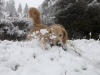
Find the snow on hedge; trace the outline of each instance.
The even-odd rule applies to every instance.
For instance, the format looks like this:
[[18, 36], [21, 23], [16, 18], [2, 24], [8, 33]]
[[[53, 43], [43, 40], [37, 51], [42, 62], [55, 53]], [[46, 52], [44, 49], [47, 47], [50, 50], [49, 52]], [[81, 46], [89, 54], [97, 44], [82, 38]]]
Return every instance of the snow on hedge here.
[[[0, 40], [2, 37], [2, 40], [6, 39], [11, 40], [17, 40], [15, 39], [19, 40], [21, 38], [22, 39], [24, 40], [26, 36], [30, 29], [31, 29], [32, 25], [30, 22], [31, 21], [26, 20], [28, 21], [24, 20], [17, 20], [12, 22], [7, 20], [5, 20], [1, 22], [0, 25], [0, 36], [1, 34]], [[14, 38], [12, 39], [7, 39], [9, 38], [5, 36], [7, 36], [10, 35], [8, 36]], [[16, 37], [17, 38], [14, 37], [15, 35]], [[20, 38], [19, 38], [19, 37], [20, 37]]]

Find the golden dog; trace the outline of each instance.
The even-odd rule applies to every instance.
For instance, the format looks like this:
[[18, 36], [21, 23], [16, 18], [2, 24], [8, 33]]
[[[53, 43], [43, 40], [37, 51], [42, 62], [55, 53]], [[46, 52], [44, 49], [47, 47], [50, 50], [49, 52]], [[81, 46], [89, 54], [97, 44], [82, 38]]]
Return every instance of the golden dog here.
[[[62, 25], [58, 24], [55, 24], [48, 27], [42, 24], [41, 23], [40, 16], [40, 12], [35, 8], [31, 7], [29, 10], [29, 17], [33, 20], [34, 24], [34, 26], [30, 31], [27, 37], [27, 40], [32, 40], [32, 37], [33, 39], [36, 35], [38, 39], [39, 37], [39, 40], [40, 44], [39, 44], [42, 48], [47, 49], [48, 49], [47, 43], [48, 44], [52, 47], [53, 46], [59, 46], [63, 48], [65, 51], [67, 49], [66, 45], [64, 44], [66, 44], [68, 39], [66, 30], [65, 29]], [[46, 32], [44, 34], [40, 31], [42, 30]], [[35, 33], [35, 36], [31, 34]], [[38, 30], [38, 34], [37, 32]]]
[[[47, 45], [46, 45], [48, 41], [47, 38], [47, 33], [46, 29], [47, 31], [47, 26], [46, 26], [42, 24], [41, 23], [40, 17], [40, 13], [36, 8], [32, 7], [29, 9], [29, 17], [33, 20], [34, 24], [34, 27], [32, 28], [27, 36], [26, 40], [32, 40], [34, 38], [38, 38], [39, 42], [40, 42], [39, 45], [40, 46], [43, 48], [48, 49]], [[45, 32], [43, 35], [41, 32], [42, 29], [46, 30], [45, 31]]]

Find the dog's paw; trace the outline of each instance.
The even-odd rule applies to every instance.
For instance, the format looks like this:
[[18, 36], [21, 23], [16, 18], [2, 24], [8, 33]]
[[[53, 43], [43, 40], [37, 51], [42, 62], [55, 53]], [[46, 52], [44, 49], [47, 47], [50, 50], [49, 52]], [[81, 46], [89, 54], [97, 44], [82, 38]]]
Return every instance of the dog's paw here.
[[43, 50], [47, 50], [51, 47], [50, 46], [43, 44], [40, 43], [39, 45]]
[[61, 48], [65, 51], [67, 51], [67, 47], [63, 47]]
[[46, 47], [41, 48], [44, 50], [48, 50], [50, 48]]
[[62, 49], [65, 51], [67, 51], [67, 45], [65, 45], [67, 44], [63, 45]]

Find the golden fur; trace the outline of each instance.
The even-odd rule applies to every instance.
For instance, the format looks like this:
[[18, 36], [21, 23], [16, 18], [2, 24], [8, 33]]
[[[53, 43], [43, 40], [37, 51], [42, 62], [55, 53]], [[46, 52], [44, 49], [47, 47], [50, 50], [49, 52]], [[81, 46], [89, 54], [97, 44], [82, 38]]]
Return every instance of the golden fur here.
[[[66, 30], [65, 29], [62, 25], [58, 24], [53, 24], [55, 25], [51, 25], [49, 28], [49, 32], [50, 38], [49, 39], [51, 43], [50, 42], [51, 46], [59, 46], [63, 47], [64, 50], [66, 50], [66, 45], [64, 44], [66, 44], [68, 39]], [[52, 38], [52, 36], [53, 36], [53, 37]]]
[[[41, 47], [47, 49], [48, 48], [46, 44], [48, 43], [49, 45], [54, 46], [60, 46], [64, 49], [66, 49], [65, 45], [68, 39], [66, 30], [65, 29], [62, 25], [58, 24], [55, 24], [48, 27], [42, 24], [41, 23], [40, 16], [40, 12], [35, 8], [31, 7], [29, 10], [29, 17], [33, 20], [34, 24], [34, 26], [30, 31], [26, 39], [27, 40], [33, 40], [31, 39], [35, 37], [34, 36], [32, 36], [33, 32], [39, 31], [39, 33], [36, 34], [36, 36], [38, 36], [40, 44]], [[40, 33], [41, 28], [42, 29], [46, 29], [48, 32], [45, 34], [43, 35]]]

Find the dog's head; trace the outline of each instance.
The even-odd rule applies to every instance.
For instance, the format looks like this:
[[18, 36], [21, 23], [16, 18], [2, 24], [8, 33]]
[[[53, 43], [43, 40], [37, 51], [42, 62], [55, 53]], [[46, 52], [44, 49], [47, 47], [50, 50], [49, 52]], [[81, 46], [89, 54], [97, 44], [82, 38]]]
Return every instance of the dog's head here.
[[62, 25], [57, 24], [55, 25], [51, 25], [49, 28], [49, 37], [50, 45], [53, 46], [61, 46], [62, 48], [63, 44], [65, 44], [67, 40], [67, 33], [65, 29]]

